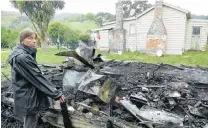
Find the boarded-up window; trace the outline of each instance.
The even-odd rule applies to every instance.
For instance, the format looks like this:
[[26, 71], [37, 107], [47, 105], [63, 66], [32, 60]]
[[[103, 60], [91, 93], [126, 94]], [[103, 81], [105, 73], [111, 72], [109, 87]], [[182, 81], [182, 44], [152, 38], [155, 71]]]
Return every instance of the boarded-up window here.
[[132, 35], [136, 33], [136, 28], [135, 24], [130, 24], [129, 31], [129, 35]]
[[200, 27], [193, 27], [193, 30], [192, 35], [200, 35]]

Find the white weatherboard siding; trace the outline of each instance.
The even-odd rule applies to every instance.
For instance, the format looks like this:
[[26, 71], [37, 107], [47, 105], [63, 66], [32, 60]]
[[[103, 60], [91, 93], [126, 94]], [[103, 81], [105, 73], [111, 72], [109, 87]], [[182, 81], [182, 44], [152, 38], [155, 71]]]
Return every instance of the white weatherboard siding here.
[[138, 40], [137, 44], [138, 42], [139, 51], [146, 51], [146, 44], [147, 38], [147, 34], [150, 28], [152, 23], [153, 23], [154, 15], [154, 9], [148, 12], [144, 15], [138, 18], [137, 21], [137, 42]]
[[[163, 21], [167, 31], [167, 42], [166, 44], [167, 54], [182, 54], [185, 48], [186, 27], [186, 21], [187, 23], [186, 17], [186, 13], [174, 9], [166, 6], [164, 4], [163, 9]], [[154, 9], [153, 9], [151, 10], [140, 17], [139, 16], [137, 20], [134, 20], [124, 21], [124, 25], [123, 26], [126, 31], [126, 49], [129, 50], [133, 51], [137, 49], [142, 52], [146, 52], [146, 48], [147, 34], [153, 22], [154, 16]], [[135, 22], [136, 26], [136, 29], [137, 37], [136, 34], [132, 35], [129, 34], [129, 30], [130, 24], [134, 24]], [[110, 24], [105, 26], [102, 28], [109, 27], [114, 25], [116, 24]]]
[[[166, 28], [167, 32], [167, 39], [166, 46], [167, 54], [182, 54], [184, 47], [186, 31], [186, 13], [176, 10], [166, 6], [163, 6], [163, 22]], [[154, 18], [154, 9], [144, 15], [140, 17], [137, 20], [137, 25], [139, 49], [141, 51], [145, 51], [146, 47], [146, 40], [147, 34], [152, 23]]]
[[185, 50], [190, 50], [191, 41], [192, 37], [192, 30], [194, 29], [192, 29], [194, 26], [201, 27], [200, 34], [200, 50], [205, 50], [206, 43], [207, 43], [208, 27], [208, 20], [203, 20], [189, 19], [187, 22], [187, 28], [186, 37]]
[[115, 27], [115, 23], [111, 23], [111, 24], [104, 25], [99, 31], [100, 35], [100, 39], [97, 43], [97, 49], [101, 51], [108, 51], [109, 49], [109, 31], [113, 28]]
[[[183, 54], [184, 51], [190, 49], [190, 47], [192, 36], [192, 30], [193, 26], [199, 26], [201, 27], [200, 38], [200, 50], [204, 50], [207, 42], [208, 28], [208, 20], [204, 20], [188, 19], [190, 15], [188, 11], [182, 9], [175, 6], [172, 6], [164, 3], [163, 6], [163, 22], [165, 27], [167, 31], [166, 54]], [[126, 37], [125, 35], [126, 43], [126, 50], [132, 50], [130, 51], [138, 50], [145, 53], [146, 50], [147, 34], [153, 22], [154, 16], [154, 7], [147, 9], [146, 11], [136, 17], [128, 18], [123, 20], [123, 26], [126, 31]], [[109, 40], [108, 36], [109, 34], [109, 30], [105, 30], [115, 27], [115, 22], [111, 22], [106, 24], [100, 29], [101, 39], [99, 43], [103, 47], [109, 47]], [[135, 34], [131, 34], [129, 33], [131, 24], [135, 24], [136, 33]]]
[[[130, 51], [136, 50], [136, 35], [134, 34], [135, 35], [131, 35], [130, 36], [129, 31], [130, 24], [135, 24], [136, 26], [136, 21], [134, 20], [131, 20], [127, 21], [123, 21], [123, 27], [126, 31], [126, 37], [125, 35], [126, 43], [126, 50], [132, 50]], [[99, 47], [98, 45], [98, 49], [102, 47], [109, 47], [109, 43], [106, 42], [109, 41], [108, 38], [109, 31], [105, 30], [100, 30], [99, 33], [100, 31], [101, 38], [99, 42], [98, 43]], [[103, 26], [102, 29], [110, 28], [113, 27], [111, 28], [115, 27], [115, 23], [111, 24], [108, 24]]]
[[172, 8], [165, 6], [163, 6], [163, 21], [167, 31], [167, 42], [166, 44], [167, 54], [182, 54], [185, 48], [184, 46], [185, 42], [186, 30], [186, 21], [187, 23], [186, 13], [182, 12]]
[[108, 48], [109, 50], [109, 30], [101, 30], [103, 31], [99, 31], [100, 35], [100, 39], [97, 45], [97, 48], [102, 51], [104, 50], [105, 52]]
[[[136, 33], [135, 34], [131, 34], [129, 33], [130, 31], [130, 25], [133, 24], [136, 26], [135, 20], [130, 20], [132, 21], [124, 21], [123, 26], [123, 27], [126, 31], [126, 38], [125, 36], [126, 40], [126, 50], [131, 50], [132, 51], [136, 50], [137, 46], [136, 45]], [[136, 31], [136, 27], [135, 30]]]

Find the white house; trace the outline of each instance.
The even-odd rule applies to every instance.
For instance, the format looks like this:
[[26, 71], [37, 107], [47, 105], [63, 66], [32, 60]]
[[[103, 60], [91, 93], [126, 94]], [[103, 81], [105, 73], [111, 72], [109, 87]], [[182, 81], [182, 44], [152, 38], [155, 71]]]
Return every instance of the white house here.
[[[162, 13], [163, 13], [162, 19], [166, 29], [167, 33], [166, 50], [166, 54], [181, 54], [185, 51], [190, 50], [205, 50], [205, 47], [208, 41], [207, 42], [208, 30], [208, 20], [206, 20], [190, 19], [190, 12], [184, 9], [165, 3], [163, 3]], [[154, 17], [154, 10], [155, 6], [153, 6], [142, 13], [134, 17], [123, 19], [123, 28], [124, 28], [126, 32], [125, 37], [125, 49], [128, 50], [133, 51], [137, 50], [143, 53], [146, 53], [147, 34], [153, 21]], [[100, 36], [100, 40], [97, 42], [97, 46], [98, 50], [102, 51], [108, 51], [110, 45], [109, 44], [110, 34], [112, 30], [115, 26], [115, 20], [114, 22], [110, 22], [105, 24], [104, 23], [102, 28], [96, 30], [94, 30], [99, 32]]]

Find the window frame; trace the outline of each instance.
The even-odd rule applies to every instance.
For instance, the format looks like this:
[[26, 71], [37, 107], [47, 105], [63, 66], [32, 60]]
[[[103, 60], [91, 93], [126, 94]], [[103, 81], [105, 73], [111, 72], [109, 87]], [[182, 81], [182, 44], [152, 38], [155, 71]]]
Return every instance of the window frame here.
[[[192, 26], [192, 36], [200, 36], [201, 34], [201, 26]], [[195, 34], [197, 33], [194, 33], [194, 28], [199, 28], [199, 33]]]

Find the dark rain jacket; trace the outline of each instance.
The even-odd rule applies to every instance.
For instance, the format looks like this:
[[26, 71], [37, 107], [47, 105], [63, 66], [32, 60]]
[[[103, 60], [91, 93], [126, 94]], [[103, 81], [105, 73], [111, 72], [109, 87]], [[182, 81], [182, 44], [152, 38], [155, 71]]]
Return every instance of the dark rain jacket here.
[[9, 62], [11, 66], [12, 76], [12, 83], [14, 91], [14, 110], [15, 114], [24, 116], [34, 114], [44, 109], [49, 107], [49, 102], [48, 97], [50, 97], [53, 99], [57, 100], [61, 97], [62, 93], [55, 88], [52, 83], [45, 78], [42, 74], [41, 71], [37, 65], [36, 58], [36, 49], [32, 48], [29, 47], [22, 44], [18, 44], [14, 49], [9, 58], [8, 62]]

